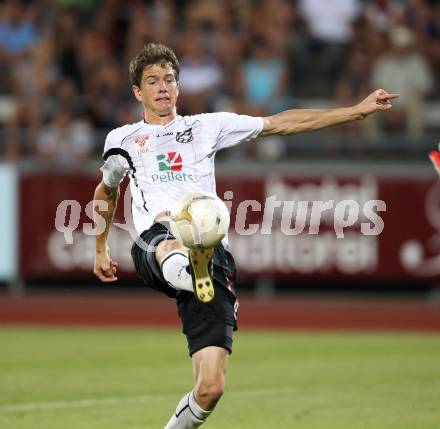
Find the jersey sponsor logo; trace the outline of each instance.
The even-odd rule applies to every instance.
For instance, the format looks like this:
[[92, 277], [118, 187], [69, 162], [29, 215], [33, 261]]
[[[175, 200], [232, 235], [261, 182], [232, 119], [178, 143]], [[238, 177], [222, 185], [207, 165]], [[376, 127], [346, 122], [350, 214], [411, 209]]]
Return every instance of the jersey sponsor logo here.
[[166, 152], [168, 153], [156, 155], [156, 159], [158, 163], [158, 168], [160, 173], [151, 175], [151, 177], [154, 184], [174, 182], [195, 182], [194, 175], [183, 172], [182, 173], [183, 161], [181, 154], [177, 152]]
[[175, 133], [171, 131], [169, 132], [168, 132], [161, 134], [158, 133], [156, 136], [156, 138], [171, 136]]
[[136, 137], [134, 141], [137, 148], [138, 153], [147, 153], [148, 151], [148, 146], [146, 146], [149, 136], [147, 135], [143, 136], [140, 136]]
[[182, 157], [180, 153], [176, 152], [169, 152], [165, 154], [160, 154], [155, 157], [158, 163], [159, 171], [182, 171]]
[[182, 132], [177, 132], [176, 137], [176, 141], [180, 143], [188, 143], [192, 141], [193, 139], [192, 128], [190, 128]]
[[175, 182], [184, 182], [195, 183], [196, 181], [193, 174], [188, 174], [184, 172], [175, 172], [169, 170], [158, 174], [154, 174], [151, 176], [153, 184], [157, 184]]

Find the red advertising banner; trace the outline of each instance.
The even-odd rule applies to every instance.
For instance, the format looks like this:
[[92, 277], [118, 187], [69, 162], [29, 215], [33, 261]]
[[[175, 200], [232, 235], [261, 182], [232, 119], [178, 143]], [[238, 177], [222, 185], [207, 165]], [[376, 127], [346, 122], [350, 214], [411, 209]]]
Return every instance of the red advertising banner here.
[[[261, 276], [304, 280], [403, 281], [407, 283], [440, 280], [440, 186], [434, 178], [397, 178], [366, 175], [355, 177], [342, 177], [330, 175], [303, 178], [294, 176], [273, 175], [266, 177], [218, 177], [218, 194], [231, 207], [231, 226], [229, 241], [242, 278], [257, 278]], [[94, 254], [94, 236], [89, 234], [92, 229], [90, 201], [99, 178], [95, 175], [73, 174], [34, 174], [22, 176], [20, 183], [20, 272], [26, 278], [91, 278]], [[129, 234], [130, 196], [123, 191], [110, 240], [112, 258], [119, 262], [120, 278], [134, 277], [130, 253], [133, 233]]]

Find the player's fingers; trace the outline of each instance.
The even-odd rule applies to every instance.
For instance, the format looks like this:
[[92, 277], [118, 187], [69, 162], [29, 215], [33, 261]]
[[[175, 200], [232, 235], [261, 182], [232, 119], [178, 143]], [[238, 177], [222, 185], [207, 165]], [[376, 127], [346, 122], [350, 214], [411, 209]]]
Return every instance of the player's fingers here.
[[400, 94], [395, 94], [385, 93], [378, 96], [378, 99], [383, 100], [389, 100], [399, 98]]
[[105, 283], [112, 282], [114, 282], [118, 280], [118, 278], [114, 276], [112, 277], [106, 277], [102, 276], [101, 278], [100, 276], [100, 280]]
[[119, 279], [115, 276], [111, 277], [106, 277], [103, 279], [101, 280], [104, 282], [114, 282], [118, 280]]
[[115, 275], [115, 271], [111, 268], [107, 269], [101, 269], [102, 279], [102, 281], [109, 282], [118, 280], [117, 279], [117, 277]]
[[94, 270], [94, 273], [99, 280], [103, 282], [107, 282], [108, 281], [108, 277], [107, 276], [103, 274], [101, 270]]
[[104, 267], [100, 266], [96, 267], [94, 271], [95, 275], [103, 282], [116, 281], [117, 279], [115, 276], [116, 272], [116, 268], [114, 268], [111, 262], [108, 267]]
[[103, 269], [105, 268], [101, 268], [101, 271], [104, 276], [109, 277], [113, 276], [113, 268], [111, 265], [110, 267]]
[[114, 261], [111, 261], [111, 270], [113, 274], [116, 274], [118, 266], [118, 263]]

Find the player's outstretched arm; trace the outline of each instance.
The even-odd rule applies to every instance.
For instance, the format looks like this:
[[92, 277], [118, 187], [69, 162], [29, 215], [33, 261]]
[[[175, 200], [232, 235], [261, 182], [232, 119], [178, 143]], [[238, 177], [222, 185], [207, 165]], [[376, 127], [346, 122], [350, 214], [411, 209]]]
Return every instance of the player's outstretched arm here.
[[389, 110], [392, 106], [391, 100], [398, 98], [400, 94], [390, 94], [382, 89], [378, 89], [369, 95], [357, 105], [343, 108], [325, 109], [295, 109], [289, 110], [270, 116], [263, 118], [264, 122], [264, 126], [260, 135], [264, 136], [276, 134], [287, 135], [316, 130], [331, 126], [362, 119], [376, 111]]
[[117, 280], [116, 273], [118, 264], [111, 259], [107, 242], [109, 231], [116, 209], [119, 196], [119, 186], [115, 188], [109, 188], [102, 180], [97, 187], [94, 194], [94, 201], [101, 200], [106, 201], [107, 210], [100, 210], [98, 205], [94, 204], [94, 210], [95, 222], [98, 215], [105, 219], [106, 225], [105, 229], [102, 234], [96, 235], [95, 261], [94, 266], [94, 273], [102, 282], [112, 282]]

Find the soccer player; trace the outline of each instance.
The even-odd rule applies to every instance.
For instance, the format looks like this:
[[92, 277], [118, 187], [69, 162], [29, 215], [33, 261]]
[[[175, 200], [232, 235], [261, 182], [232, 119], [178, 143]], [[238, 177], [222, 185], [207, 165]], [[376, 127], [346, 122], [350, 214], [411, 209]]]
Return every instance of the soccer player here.
[[289, 110], [267, 117], [253, 117], [222, 112], [181, 117], [177, 114], [176, 105], [179, 92], [179, 63], [173, 51], [164, 45], [151, 43], [146, 45], [130, 63], [129, 71], [134, 95], [144, 108], [142, 121], [112, 130], [107, 136], [103, 153], [102, 180], [96, 188], [94, 199], [108, 202], [108, 210], [95, 209], [106, 221], [106, 230], [96, 237], [94, 273], [103, 282], [116, 281], [117, 263], [111, 259], [107, 239], [119, 195], [119, 186], [125, 175], [129, 175], [132, 198], [132, 216], [139, 237], [132, 249], [132, 255], [137, 273], [148, 286], [164, 293], [176, 301], [193, 364], [194, 388], [182, 398], [164, 429], [186, 429], [199, 427], [212, 412], [224, 391], [225, 375], [232, 346], [232, 336], [236, 326], [237, 305], [234, 288], [235, 267], [233, 257], [222, 243], [218, 244], [212, 257], [199, 261], [211, 277], [215, 292], [213, 299], [206, 304], [194, 291], [192, 278], [197, 276], [189, 266], [188, 250], [172, 236], [167, 227], [170, 212], [185, 195], [192, 192], [215, 192], [214, 158], [217, 151], [257, 137], [275, 134], [289, 135], [362, 119], [374, 112], [392, 108], [391, 100], [399, 96], [380, 89], [375, 91], [357, 105], [351, 107], [321, 110]]

